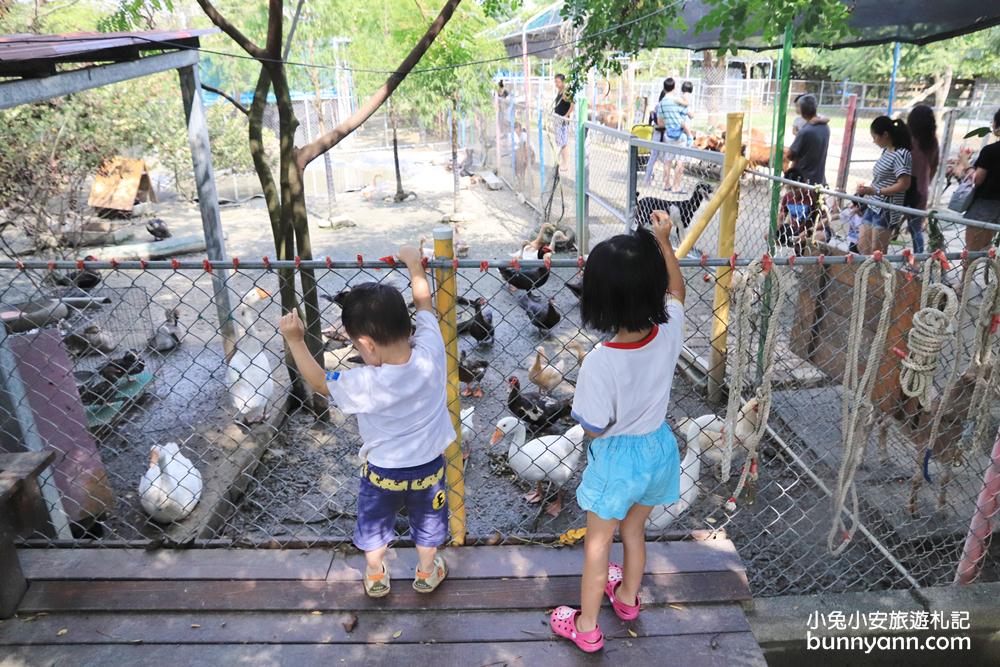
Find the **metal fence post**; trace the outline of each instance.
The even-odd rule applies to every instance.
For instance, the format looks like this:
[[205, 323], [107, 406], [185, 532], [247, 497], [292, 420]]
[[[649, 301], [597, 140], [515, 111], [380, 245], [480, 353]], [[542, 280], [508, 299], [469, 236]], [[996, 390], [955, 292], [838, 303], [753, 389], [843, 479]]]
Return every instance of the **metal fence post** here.
[[934, 178], [928, 203], [928, 208], [932, 208], [936, 205], [942, 194], [944, 189], [945, 176], [947, 169], [947, 160], [950, 154], [956, 122], [960, 113], [958, 108], [946, 111], [943, 117], [943, 129], [938, 170]]
[[635, 208], [637, 203], [638, 189], [638, 146], [634, 145], [630, 139], [628, 155], [628, 189], [626, 194], [627, 198], [626, 219], [630, 230], [636, 229], [635, 218]]
[[[464, 545], [466, 533], [466, 509], [464, 503], [465, 492], [461, 440], [461, 428], [459, 388], [459, 359], [456, 304], [457, 285], [455, 268], [435, 268], [436, 298], [436, 307], [440, 326], [445, 343], [447, 358], [447, 404], [457, 438], [446, 448], [446, 479], [448, 487], [449, 523], [453, 545]], [[454, 259], [453, 230], [449, 227], [441, 227], [433, 230], [435, 258], [446, 260]]]
[[495, 167], [497, 176], [501, 175], [501, 143], [500, 98], [498, 94], [494, 94], [495, 147]]
[[[21, 441], [25, 449], [32, 452], [42, 452], [46, 450], [46, 446], [37, 430], [33, 411], [28, 401], [26, 387], [21, 377], [13, 352], [8, 344], [6, 326], [0, 325], [0, 390], [6, 397], [13, 421], [17, 424]], [[48, 511], [51, 523], [58, 539], [73, 540], [68, 518], [63, 506], [61, 496], [53, 475], [54, 465], [45, 467], [38, 475], [38, 484]]]
[[857, 94], [851, 94], [848, 99], [840, 159], [836, 184], [836, 189], [843, 192], [846, 191], [847, 181], [849, 173], [851, 156], [853, 151], [854, 138], [857, 110]]
[[[708, 392], [709, 400], [715, 402], [720, 401], [725, 380], [729, 315], [729, 289], [732, 278], [732, 269], [728, 266], [716, 268], [716, 282], [713, 306], [713, 319], [708, 380]], [[718, 244], [718, 257], [731, 257], [734, 252], [740, 185], [737, 180], [730, 195], [723, 201], [722, 208]], [[728, 113], [727, 118], [727, 130], [723, 173], [725, 178], [737, 165], [742, 146], [743, 113]]]
[[[544, 139], [543, 116], [543, 112], [540, 107], [538, 110], [538, 131], [539, 163], [540, 184], [539, 193], [539, 210], [545, 211], [545, 194], [546, 190], [545, 175], [545, 158]], [[556, 166], [558, 167], [558, 152]]]
[[589, 228], [587, 212], [587, 190], [589, 186], [589, 175], [585, 147], [586, 139], [587, 99], [582, 95], [577, 95], [577, 104], [576, 149], [576, 168], [577, 178], [575, 179], [577, 219], [577, 236], [579, 240], [578, 246], [581, 256], [589, 253]]

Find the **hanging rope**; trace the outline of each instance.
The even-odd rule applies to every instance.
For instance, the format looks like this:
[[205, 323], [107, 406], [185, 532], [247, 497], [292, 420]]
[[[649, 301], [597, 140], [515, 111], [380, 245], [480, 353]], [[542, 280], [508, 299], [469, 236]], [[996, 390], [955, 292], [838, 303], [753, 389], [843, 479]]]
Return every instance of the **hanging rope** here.
[[981, 265], [985, 267], [987, 284], [983, 292], [977, 319], [970, 366], [975, 369], [975, 386], [969, 409], [968, 417], [976, 419], [971, 438], [962, 440], [962, 453], [981, 451], [986, 440], [990, 411], [990, 399], [1000, 386], [1000, 356], [993, 353], [993, 344], [1000, 326], [1000, 258], [978, 258], [966, 268], [963, 284], [963, 309], [975, 273]]
[[[890, 325], [896, 274], [888, 262], [882, 261], [881, 253], [877, 253], [857, 270], [853, 290], [852, 315], [849, 329], [845, 360], [841, 427], [843, 454], [833, 501], [833, 519], [827, 542], [830, 552], [836, 557], [846, 549], [856, 530], [859, 505], [854, 478], [866, 450], [867, 432], [861, 425], [870, 428], [873, 409], [871, 397]], [[875, 335], [870, 347], [863, 375], [859, 379], [859, 360], [863, 338], [868, 291], [869, 278], [876, 269], [883, 279], [883, 300]], [[846, 524], [843, 514], [849, 496], [852, 508], [850, 527]]]
[[[781, 310], [785, 295], [779, 272], [773, 269], [770, 256], [766, 255], [761, 259], [750, 263], [743, 272], [738, 273], [731, 291], [731, 300], [735, 303], [736, 319], [738, 330], [735, 347], [734, 365], [730, 381], [726, 418], [725, 438], [722, 450], [721, 476], [723, 481], [729, 481], [738, 421], [742, 418], [740, 413], [743, 388], [750, 358], [751, 330], [750, 320], [756, 294], [763, 291], [765, 282], [769, 275], [773, 305], [769, 313], [759, 314], [761, 325]], [[755, 479], [757, 474], [757, 449], [768, 423], [772, 395], [771, 388], [778, 328], [773, 321], [769, 323], [763, 344], [763, 371], [760, 384], [755, 393], [756, 401], [754, 427], [752, 432], [741, 440], [748, 453], [735, 490], [726, 503], [726, 510], [734, 512], [739, 497], [749, 479]]]
[[952, 325], [959, 311], [958, 299], [953, 289], [940, 281], [942, 268], [938, 256], [933, 256], [924, 261], [920, 309], [914, 314], [908, 337], [908, 354], [902, 361], [900, 383], [902, 392], [908, 397], [917, 397], [922, 408], [929, 408], [935, 373], [942, 348], [956, 330]]

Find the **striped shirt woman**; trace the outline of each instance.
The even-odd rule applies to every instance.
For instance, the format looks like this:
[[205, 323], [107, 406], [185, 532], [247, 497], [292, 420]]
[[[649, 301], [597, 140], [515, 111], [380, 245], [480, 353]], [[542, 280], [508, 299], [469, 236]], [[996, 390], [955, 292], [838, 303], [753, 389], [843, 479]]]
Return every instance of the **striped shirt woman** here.
[[864, 212], [858, 249], [864, 254], [870, 254], [876, 251], [887, 252], [891, 230], [902, 223], [904, 217], [901, 213], [878, 206], [879, 202], [902, 205], [911, 181], [912, 168], [911, 139], [907, 126], [899, 119], [894, 120], [886, 116], [878, 116], [871, 124], [871, 135], [874, 143], [884, 150], [873, 168], [873, 181], [871, 185], [858, 185], [857, 196], [868, 197], [874, 202]]

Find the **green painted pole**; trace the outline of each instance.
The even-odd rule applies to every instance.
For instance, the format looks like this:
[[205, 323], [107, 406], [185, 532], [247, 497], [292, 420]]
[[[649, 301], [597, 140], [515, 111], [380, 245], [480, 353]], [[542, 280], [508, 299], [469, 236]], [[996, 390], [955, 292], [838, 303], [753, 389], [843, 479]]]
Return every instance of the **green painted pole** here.
[[586, 196], [587, 182], [585, 146], [586, 135], [585, 124], [587, 117], [587, 100], [584, 94], [579, 94], [576, 98], [577, 121], [576, 126], [576, 171], [574, 180], [576, 191], [577, 238], [580, 255], [586, 254], [589, 250], [589, 234], [586, 207]]
[[[788, 23], [785, 28], [781, 59], [779, 67], [780, 84], [774, 110], [772, 140], [772, 173], [776, 176], [781, 176], [784, 156], [784, 142], [790, 85], [791, 54], [793, 45], [794, 31], [792, 23]], [[763, 370], [763, 346], [771, 316], [771, 275], [765, 278], [760, 341], [757, 358], [757, 378], [759, 383]], [[768, 253], [774, 254], [782, 184], [776, 180], [772, 182], [771, 202], [768, 235]]]

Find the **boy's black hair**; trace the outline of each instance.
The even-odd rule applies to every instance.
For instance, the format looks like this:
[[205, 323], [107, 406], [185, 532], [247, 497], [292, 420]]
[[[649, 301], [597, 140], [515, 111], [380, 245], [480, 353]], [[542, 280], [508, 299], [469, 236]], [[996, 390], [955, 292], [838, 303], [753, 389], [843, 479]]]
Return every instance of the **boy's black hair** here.
[[681, 86], [681, 91], [684, 93], [693, 93], [693, 83], [689, 81], [684, 81]]
[[392, 286], [373, 282], [369, 282], [353, 286], [345, 297], [342, 309], [342, 322], [345, 330], [353, 340], [361, 336], [368, 336], [378, 345], [388, 345], [408, 338], [411, 334], [411, 322], [408, 309], [401, 293]]
[[604, 332], [613, 333], [620, 329], [639, 331], [652, 325], [666, 323], [668, 319], [665, 306], [668, 278], [664, 258], [657, 242], [651, 232], [639, 228], [633, 235], [618, 235], [598, 244], [588, 256], [583, 278], [581, 302], [581, 319], [585, 326]]
[[558, 73], [554, 75], [554, 79], [556, 80], [565, 81], [565, 75], [561, 73]]

